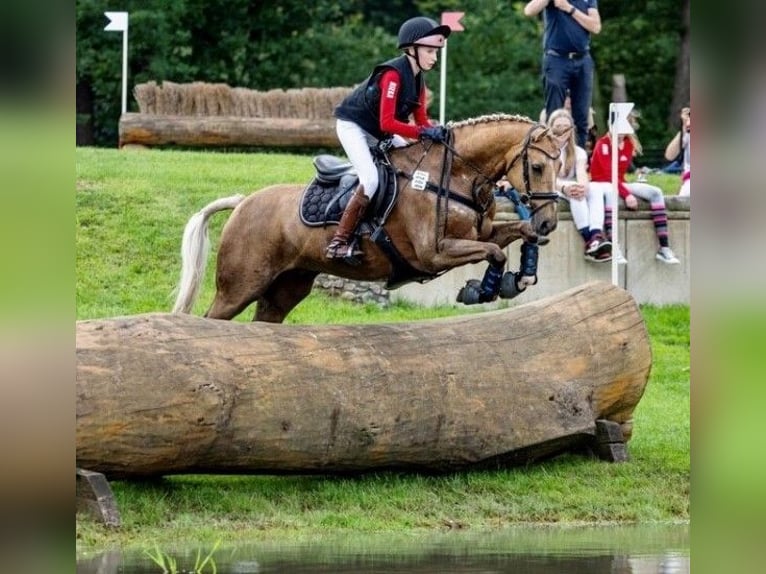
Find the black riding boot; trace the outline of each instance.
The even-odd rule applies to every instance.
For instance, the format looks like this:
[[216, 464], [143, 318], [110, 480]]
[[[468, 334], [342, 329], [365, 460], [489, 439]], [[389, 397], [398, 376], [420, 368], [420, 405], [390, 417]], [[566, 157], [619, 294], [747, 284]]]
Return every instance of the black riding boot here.
[[370, 202], [369, 198], [365, 195], [360, 185], [350, 199], [343, 213], [334, 236], [328, 245], [325, 254], [328, 259], [342, 259], [357, 256], [363, 253], [359, 250], [352, 250], [349, 244], [350, 239], [358, 224], [365, 212]]

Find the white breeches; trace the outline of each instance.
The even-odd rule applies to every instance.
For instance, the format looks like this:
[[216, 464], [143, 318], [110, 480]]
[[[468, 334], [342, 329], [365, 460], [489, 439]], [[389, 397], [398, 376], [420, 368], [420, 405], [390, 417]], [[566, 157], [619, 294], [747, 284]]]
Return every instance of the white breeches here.
[[[370, 148], [375, 146], [380, 142], [354, 122], [338, 119], [336, 123], [336, 132], [340, 142], [347, 156], [357, 173], [365, 195], [371, 199], [377, 190], [379, 181], [377, 168], [373, 160]], [[394, 147], [401, 147], [408, 142], [400, 136], [394, 135], [392, 141]]]
[[604, 194], [602, 190], [594, 189], [593, 185], [589, 184], [584, 198], [580, 199], [575, 199], [569, 198], [560, 193], [559, 195], [565, 198], [569, 203], [574, 225], [578, 230], [584, 228], [603, 230], [604, 224]]
[[358, 124], [344, 120], [338, 119], [336, 123], [336, 132], [340, 142], [347, 156], [357, 173], [365, 195], [370, 199], [378, 188], [378, 173], [369, 148], [377, 145], [378, 140], [362, 129]]

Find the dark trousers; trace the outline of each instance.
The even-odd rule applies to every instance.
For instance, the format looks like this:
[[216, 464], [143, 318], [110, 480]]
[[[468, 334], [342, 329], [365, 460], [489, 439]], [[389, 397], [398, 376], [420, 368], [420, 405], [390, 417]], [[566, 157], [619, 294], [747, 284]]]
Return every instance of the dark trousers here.
[[571, 100], [571, 110], [576, 130], [576, 141], [580, 147], [585, 148], [588, 129], [588, 119], [592, 101], [593, 77], [594, 64], [591, 56], [587, 54], [579, 58], [570, 59], [564, 56], [544, 54], [542, 67], [546, 114], [548, 118], [553, 111], [564, 106], [564, 102], [568, 90]]

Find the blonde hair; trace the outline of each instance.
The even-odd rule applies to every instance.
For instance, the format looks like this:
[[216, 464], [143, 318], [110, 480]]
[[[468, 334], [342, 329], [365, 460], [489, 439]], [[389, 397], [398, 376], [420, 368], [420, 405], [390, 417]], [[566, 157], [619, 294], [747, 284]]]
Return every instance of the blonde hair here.
[[634, 109], [628, 114], [628, 120], [635, 133], [625, 135], [633, 142], [634, 154], [636, 156], [642, 155], [643, 151], [642, 145], [636, 133], [640, 126], [638, 120], [641, 116], [640, 110]]
[[551, 113], [547, 121], [548, 128], [552, 128], [555, 121], [560, 118], [566, 118], [569, 122], [571, 127], [568, 138], [567, 145], [570, 151], [566, 156], [564, 166], [565, 173], [571, 173], [576, 159], [576, 147], [575, 128], [573, 118], [570, 111], [565, 108], [558, 108]]

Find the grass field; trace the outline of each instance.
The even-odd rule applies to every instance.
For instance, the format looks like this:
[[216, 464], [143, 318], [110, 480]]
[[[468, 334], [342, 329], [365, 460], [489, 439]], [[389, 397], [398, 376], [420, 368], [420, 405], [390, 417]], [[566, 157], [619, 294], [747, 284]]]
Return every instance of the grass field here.
[[[668, 522], [689, 520], [690, 448], [690, 347], [688, 306], [646, 307], [641, 308], [650, 334], [654, 361], [650, 381], [636, 412], [630, 463], [613, 465], [575, 455], [566, 455], [529, 467], [433, 476], [398, 473], [376, 473], [360, 477], [180, 476], [147, 483], [117, 481], [112, 484], [122, 514], [123, 528], [113, 532], [78, 514], [76, 526], [78, 548], [103, 548], [113, 545], [149, 545], [162, 542], [292, 538], [308, 538], [329, 532], [430, 532], [452, 523], [475, 529], [490, 529], [518, 523]], [[137, 150], [76, 149], [76, 300], [78, 320], [169, 310], [180, 264], [179, 251], [182, 229], [189, 216], [214, 198], [257, 189], [272, 183], [309, 181], [312, 169], [310, 157], [284, 154], [248, 154]], [[398, 304], [384, 310], [375, 305], [357, 305], [314, 293], [288, 318], [291, 323], [344, 323], [416, 320], [467, 312], [449, 307], [424, 309]], [[201, 314], [213, 295], [211, 264], [195, 314]], [[649, 175], [651, 181], [674, 193], [676, 176]], [[212, 237], [214, 245], [225, 217], [213, 219]]]

